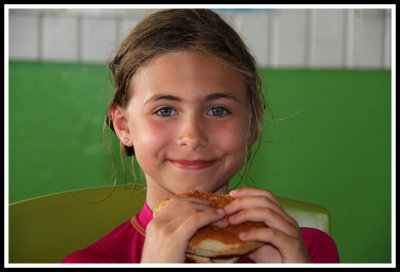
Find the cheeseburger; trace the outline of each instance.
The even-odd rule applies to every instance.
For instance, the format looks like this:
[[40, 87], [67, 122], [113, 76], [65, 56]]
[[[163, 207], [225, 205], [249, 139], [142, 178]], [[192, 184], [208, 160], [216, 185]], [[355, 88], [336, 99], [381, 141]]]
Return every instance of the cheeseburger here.
[[[229, 225], [224, 228], [219, 228], [212, 225], [208, 225], [202, 228], [193, 236], [189, 242], [185, 256], [197, 263], [233, 263], [238, 261], [243, 256], [261, 246], [263, 244], [259, 242], [246, 242], [239, 239], [238, 234], [243, 231], [247, 231], [252, 229], [265, 227], [265, 223], [255, 222], [246, 222], [236, 225]], [[195, 197], [209, 202], [211, 206], [217, 209], [222, 208], [231, 202], [233, 199], [228, 195], [200, 192], [196, 190], [191, 190], [187, 193], [174, 195], [173, 198], [188, 197]], [[155, 217], [162, 207], [166, 204], [168, 200], [164, 200], [159, 202], [154, 211], [154, 215]]]

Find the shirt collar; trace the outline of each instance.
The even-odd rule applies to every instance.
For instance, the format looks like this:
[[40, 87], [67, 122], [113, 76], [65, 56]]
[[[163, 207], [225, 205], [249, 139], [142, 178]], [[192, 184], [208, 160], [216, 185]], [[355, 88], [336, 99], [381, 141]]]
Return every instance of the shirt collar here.
[[144, 236], [145, 236], [148, 223], [153, 219], [153, 213], [149, 207], [148, 208], [147, 202], [145, 202], [140, 213], [134, 216], [131, 221], [132, 224], [135, 229]]

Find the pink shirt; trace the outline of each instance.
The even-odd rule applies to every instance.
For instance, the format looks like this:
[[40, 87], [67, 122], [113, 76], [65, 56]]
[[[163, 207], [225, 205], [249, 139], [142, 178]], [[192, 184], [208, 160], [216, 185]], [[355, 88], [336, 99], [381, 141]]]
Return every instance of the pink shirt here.
[[[83, 249], [73, 252], [63, 259], [61, 263], [140, 263], [145, 237], [145, 230], [148, 223], [152, 220], [153, 216], [152, 212], [145, 203], [140, 213], [136, 215], [133, 219], [122, 224], [105, 236], [93, 244]], [[313, 263], [339, 263], [339, 258], [336, 246], [331, 237], [325, 233], [319, 230], [311, 228], [300, 228], [301, 233], [306, 247]], [[252, 262], [248, 258], [241, 262]], [[185, 262], [191, 262], [188, 258]]]

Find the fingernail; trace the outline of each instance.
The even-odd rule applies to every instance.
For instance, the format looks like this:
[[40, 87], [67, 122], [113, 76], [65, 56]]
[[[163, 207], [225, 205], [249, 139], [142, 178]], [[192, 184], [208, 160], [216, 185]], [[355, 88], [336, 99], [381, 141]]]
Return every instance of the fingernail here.
[[222, 219], [222, 220], [214, 224], [216, 227], [220, 228], [224, 228], [228, 226], [229, 224], [227, 220], [226, 219]]
[[230, 191], [229, 195], [231, 195], [231, 196], [236, 194], [237, 193], [237, 189]]
[[216, 212], [220, 215], [224, 215], [225, 213], [226, 212], [222, 209], [217, 209]]

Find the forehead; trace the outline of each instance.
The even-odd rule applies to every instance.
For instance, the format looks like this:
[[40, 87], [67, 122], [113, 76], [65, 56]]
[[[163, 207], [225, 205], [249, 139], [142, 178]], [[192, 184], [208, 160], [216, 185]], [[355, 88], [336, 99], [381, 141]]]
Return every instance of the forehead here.
[[148, 63], [140, 68], [132, 79], [130, 86], [134, 97], [144, 92], [164, 91], [173, 92], [186, 90], [187, 92], [194, 91], [205, 93], [215, 91], [228, 91], [247, 96], [247, 87], [246, 82], [239, 72], [232, 67], [224, 64], [215, 57], [198, 50], [184, 50], [166, 53], [156, 57]]

